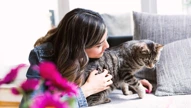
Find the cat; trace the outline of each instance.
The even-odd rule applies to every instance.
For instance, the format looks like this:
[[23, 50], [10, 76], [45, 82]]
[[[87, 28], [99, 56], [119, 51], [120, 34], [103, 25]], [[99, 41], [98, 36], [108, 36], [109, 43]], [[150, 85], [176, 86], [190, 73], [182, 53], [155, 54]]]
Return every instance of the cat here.
[[101, 58], [97, 59], [90, 59], [85, 69], [85, 79], [86, 81], [90, 73], [93, 70], [97, 69], [99, 73], [103, 72], [103, 69], [107, 69], [112, 76], [113, 77], [112, 79], [113, 83], [110, 87], [110, 89], [105, 90], [96, 94], [87, 97], [88, 106], [92, 106], [105, 103], [111, 102], [111, 101], [108, 97], [109, 93], [113, 90], [120, 87], [124, 95], [127, 95], [132, 93], [133, 92], [129, 91], [129, 86], [133, 88], [140, 98], [143, 98], [145, 94], [145, 89], [141, 83], [139, 81], [134, 75], [135, 73], [144, 67], [151, 68], [153, 68], [155, 65], [159, 60], [161, 51], [162, 51], [163, 47], [163, 45], [154, 42], [150, 40], [132, 40], [123, 43], [117, 46], [110, 48], [106, 50]]

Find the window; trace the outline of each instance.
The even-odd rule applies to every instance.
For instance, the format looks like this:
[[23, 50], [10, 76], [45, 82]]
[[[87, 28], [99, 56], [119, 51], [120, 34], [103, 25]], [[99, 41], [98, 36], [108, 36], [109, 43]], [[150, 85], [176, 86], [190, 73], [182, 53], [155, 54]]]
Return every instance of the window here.
[[139, 0], [108, 0], [110, 1], [106, 0], [70, 0], [70, 5], [70, 9], [73, 9], [78, 7], [90, 9], [98, 12], [102, 14], [103, 13], [117, 14], [129, 12], [136, 11], [141, 11], [141, 1]]
[[191, 14], [191, 0], [183, 0], [183, 9], [184, 13], [189, 14]]
[[169, 15], [174, 14], [190, 14], [191, 12], [191, 0], [157, 0], [157, 13], [160, 14], [165, 14]]
[[183, 12], [182, 8], [183, 10], [182, 0], [157, 0], [157, 13], [160, 14], [182, 14]]

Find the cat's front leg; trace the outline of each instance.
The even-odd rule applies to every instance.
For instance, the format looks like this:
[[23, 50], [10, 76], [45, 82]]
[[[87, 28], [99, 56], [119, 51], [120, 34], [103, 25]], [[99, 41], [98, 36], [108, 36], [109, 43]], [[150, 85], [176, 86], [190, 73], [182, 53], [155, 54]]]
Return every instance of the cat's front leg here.
[[128, 80], [127, 81], [127, 82], [137, 93], [140, 98], [144, 98], [144, 97], [146, 93], [145, 89], [138, 79], [133, 76], [132, 77], [132, 78]]
[[138, 86], [135, 87], [135, 90], [140, 98], [144, 98], [146, 93], [145, 89], [141, 83], [140, 82], [141, 81], [138, 81], [139, 83]]
[[129, 84], [125, 83], [122, 83], [121, 85], [121, 89], [124, 95], [130, 95], [134, 93], [129, 89]]

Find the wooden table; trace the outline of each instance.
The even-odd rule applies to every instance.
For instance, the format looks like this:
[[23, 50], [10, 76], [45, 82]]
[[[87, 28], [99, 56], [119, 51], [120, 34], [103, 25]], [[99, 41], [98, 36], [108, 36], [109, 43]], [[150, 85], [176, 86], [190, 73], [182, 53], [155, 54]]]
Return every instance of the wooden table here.
[[0, 101], [0, 108], [19, 108], [19, 102], [12, 102], [4, 101]]

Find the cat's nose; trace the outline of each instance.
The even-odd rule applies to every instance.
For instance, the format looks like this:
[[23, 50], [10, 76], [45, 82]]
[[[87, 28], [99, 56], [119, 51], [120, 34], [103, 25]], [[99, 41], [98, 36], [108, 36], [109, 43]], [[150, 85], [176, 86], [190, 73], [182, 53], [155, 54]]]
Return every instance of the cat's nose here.
[[146, 67], [150, 68], [154, 68], [156, 66], [154, 64], [150, 64]]

